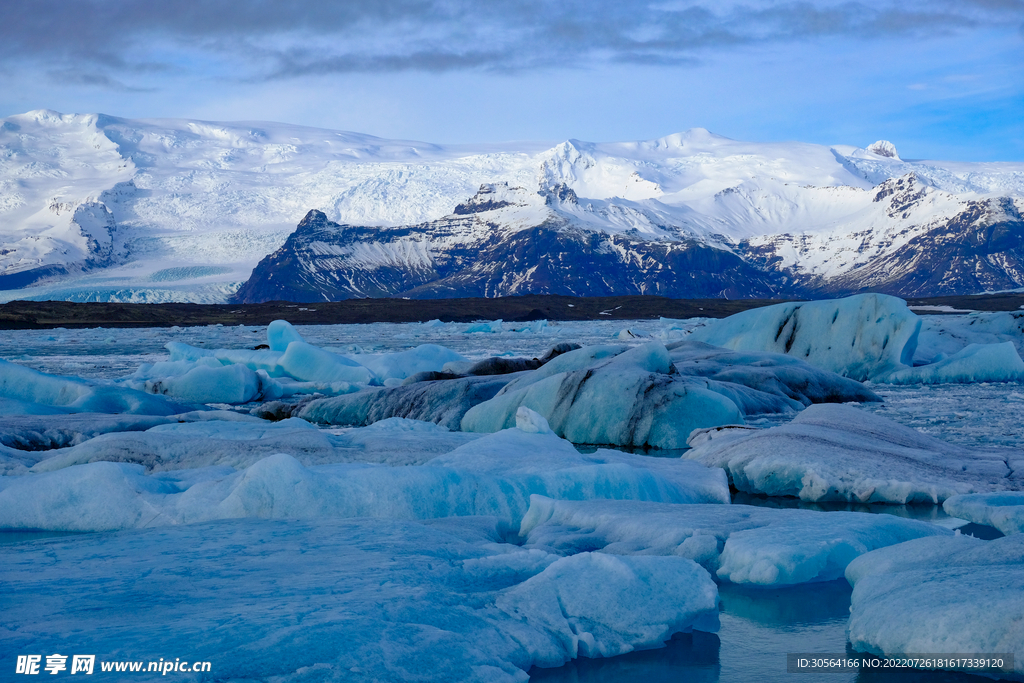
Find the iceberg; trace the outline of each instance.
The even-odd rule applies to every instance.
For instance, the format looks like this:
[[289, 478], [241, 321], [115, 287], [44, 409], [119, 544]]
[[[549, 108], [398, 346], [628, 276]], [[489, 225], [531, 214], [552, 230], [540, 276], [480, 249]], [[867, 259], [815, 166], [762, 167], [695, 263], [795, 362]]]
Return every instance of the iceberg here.
[[693, 332], [688, 338], [737, 351], [767, 352], [791, 355], [815, 366], [857, 380], [874, 380], [895, 370], [912, 365], [922, 321], [908, 309], [905, 301], [896, 297], [878, 294], [863, 294], [842, 299], [787, 303], [748, 310], [714, 322]]
[[1006, 535], [1024, 533], [1024, 491], [959, 495], [948, 498], [943, 505], [943, 509], [952, 516], [978, 524], [994, 527]]
[[619, 347], [589, 347], [563, 354], [540, 368], [510, 382], [493, 398], [469, 409], [461, 423], [463, 431], [493, 432], [513, 426], [519, 406], [524, 406], [542, 415], [556, 433], [573, 442], [580, 443], [679, 448], [693, 429], [715, 425], [742, 423], [744, 417], [734, 402], [708, 388], [706, 381], [679, 377], [675, 372], [667, 350], [662, 344], [652, 343], [624, 351]]
[[989, 344], [971, 344], [954, 354], [927, 365], [896, 370], [885, 376], [883, 381], [894, 384], [921, 384], [1024, 381], [1024, 363], [1012, 342]]
[[709, 388], [730, 398], [748, 415], [763, 413], [783, 413], [817, 403], [866, 402], [882, 401], [879, 397], [859, 382], [816, 367], [798, 358], [777, 353], [751, 352], [737, 352], [697, 341], [684, 340], [667, 345], [674, 368], [682, 375], [707, 378]]
[[397, 417], [434, 422], [450, 429], [459, 429], [465, 414], [474, 406], [491, 398], [513, 379], [514, 375], [460, 377], [448, 380], [424, 381], [392, 387], [373, 387], [355, 393], [310, 401], [297, 410], [296, 416], [317, 424], [363, 426], [388, 418]]
[[71, 412], [80, 412], [166, 416], [196, 410], [196, 406], [170, 401], [161, 396], [153, 396], [137, 390], [93, 382], [75, 377], [63, 377], [40, 372], [0, 359], [0, 398], [31, 404], [54, 407]]
[[949, 497], [959, 494], [1018, 489], [1024, 482], [1012, 478], [1006, 454], [973, 451], [938, 440], [861, 409], [841, 404], [811, 405], [789, 423], [768, 429], [714, 428], [694, 432], [688, 443], [693, 447], [682, 455], [709, 467], [722, 467], [728, 472], [732, 485], [740, 491], [775, 496], [795, 496], [807, 501], [833, 501], [940, 504]]
[[1013, 342], [973, 344], [958, 348], [951, 355], [937, 352], [934, 330], [928, 336], [927, 364], [914, 365], [923, 320], [909, 310], [903, 299], [879, 294], [863, 294], [842, 299], [780, 304], [746, 311], [696, 329], [688, 338], [737, 351], [778, 353], [793, 356], [816, 366], [856, 380], [903, 384], [998, 381], [1019, 381], [1024, 378], [1024, 364]]
[[306, 421], [294, 418], [271, 423], [249, 416], [217, 411], [221, 419], [198, 422], [191, 416], [175, 416], [190, 423], [161, 425], [142, 432], [106, 433], [69, 448], [40, 452], [32, 469], [34, 473], [49, 472], [71, 466], [103, 461], [142, 465], [147, 473], [218, 466], [239, 469], [245, 468], [270, 455], [281, 453], [290, 455], [306, 466], [347, 462], [379, 463], [397, 465], [420, 464], [481, 437], [452, 431], [432, 424], [397, 418], [381, 421], [370, 427], [334, 434], [318, 429]]
[[[706, 571], [681, 557], [553, 556], [501, 542], [510, 531], [504, 523], [487, 517], [425, 522], [370, 520], [263, 521], [239, 520], [83, 537], [69, 537], [8, 547], [0, 574], [6, 653], [33, 652], [54, 623], [62, 624], [61, 634], [47, 637], [55, 652], [130, 653], [137, 658], [164, 656], [169, 642], [194, 661], [213, 661], [213, 675], [226, 680], [275, 680], [283, 683], [315, 680], [495, 683], [526, 683], [531, 666], [557, 666], [577, 656], [604, 656], [659, 647], [676, 632], [718, 628], [718, 593]], [[140, 590], [139, 577], [144, 577], [146, 595], [176, 599], [129, 599]], [[246, 605], [259, 605], [239, 619], [239, 608]], [[4, 654], [0, 663], [14, 667], [13, 655]], [[143, 622], [160, 624], [156, 629], [138, 627]]]
[[[213, 422], [161, 426], [140, 434], [106, 435], [37, 464], [26, 476], [0, 478], [0, 528], [72, 531], [97, 531], [181, 524], [244, 517], [266, 518], [371, 517], [399, 519], [428, 519], [452, 516], [490, 515], [518, 522], [527, 511], [532, 493], [560, 499], [615, 498], [680, 503], [728, 503], [729, 493], [724, 473], [683, 460], [648, 457], [612, 451], [583, 455], [554, 434], [514, 429], [472, 440], [419, 466], [387, 466], [357, 462], [360, 450], [336, 448], [320, 430], [295, 419], [266, 425], [265, 430], [312, 460], [315, 445], [321, 448], [319, 459], [333, 458], [337, 464], [305, 466], [295, 457], [282, 452], [263, 457], [238, 471], [227, 465], [266, 449], [247, 423], [236, 423], [232, 431]], [[138, 451], [133, 452], [136, 462], [111, 462], [112, 448], [101, 442], [93, 452], [94, 461], [77, 465], [90, 450], [82, 448], [92, 442], [170, 437], [185, 432], [204, 434], [222, 442], [200, 454], [189, 453], [173, 465], [147, 454], [148, 475]], [[417, 430], [416, 437], [425, 438], [445, 432]], [[180, 460], [187, 457], [193, 468], [181, 468]]]
[[557, 501], [535, 494], [519, 528], [525, 547], [561, 554], [574, 554], [588, 549], [623, 556], [680, 556], [692, 559], [721, 581], [757, 585], [790, 585], [841, 579], [850, 561], [867, 552], [920, 537], [951, 536], [952, 532], [932, 524], [885, 515], [851, 512], [822, 512], [807, 510], [762, 508], [742, 505], [672, 504], [616, 500]]
[[984, 542], [968, 536], [922, 538], [862, 555], [848, 565], [846, 577], [854, 587], [848, 631], [850, 644], [857, 651], [888, 655], [916, 653], [956, 653], [985, 656], [1000, 653], [1014, 653], [1013, 672], [1006, 672], [1005, 678], [1024, 675], [1024, 632], [1021, 628], [1021, 616], [1024, 612], [1024, 533]]

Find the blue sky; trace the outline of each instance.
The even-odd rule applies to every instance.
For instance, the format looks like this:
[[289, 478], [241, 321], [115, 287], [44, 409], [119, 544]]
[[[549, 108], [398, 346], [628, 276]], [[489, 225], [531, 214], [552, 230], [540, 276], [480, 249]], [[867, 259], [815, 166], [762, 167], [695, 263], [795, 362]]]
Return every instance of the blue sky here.
[[142, 118], [177, 117], [222, 120], [272, 120], [434, 142], [579, 139], [598, 141], [648, 139], [699, 126], [736, 139], [866, 145], [881, 137], [893, 141], [904, 158], [1024, 161], [1024, 0], [732, 2], [574, 0], [480, 3], [467, 0], [386, 0], [349, 2], [249, 0], [33, 0], [0, 0], [0, 116], [41, 108]]

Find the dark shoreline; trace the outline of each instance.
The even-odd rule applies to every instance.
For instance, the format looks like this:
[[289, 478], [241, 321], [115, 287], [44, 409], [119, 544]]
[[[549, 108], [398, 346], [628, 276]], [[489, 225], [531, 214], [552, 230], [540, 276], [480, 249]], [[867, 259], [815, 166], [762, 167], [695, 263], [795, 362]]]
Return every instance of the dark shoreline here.
[[[106, 327], [115, 328], [226, 325], [265, 325], [276, 319], [286, 319], [295, 324], [363, 324], [375, 322], [421, 322], [437, 319], [447, 322], [466, 322], [501, 319], [516, 322], [544, 319], [567, 320], [633, 319], [710, 317], [721, 318], [749, 309], [780, 303], [785, 300], [743, 299], [672, 299], [651, 296], [577, 297], [550, 295], [527, 295], [518, 297], [450, 299], [359, 299], [311, 304], [280, 302], [241, 305], [168, 303], [164, 304], [92, 303], [16, 301], [0, 305], [0, 329], [36, 329]], [[911, 306], [948, 306], [952, 308], [988, 311], [1018, 311], [1024, 304], [1024, 294], [1001, 294], [907, 299]]]

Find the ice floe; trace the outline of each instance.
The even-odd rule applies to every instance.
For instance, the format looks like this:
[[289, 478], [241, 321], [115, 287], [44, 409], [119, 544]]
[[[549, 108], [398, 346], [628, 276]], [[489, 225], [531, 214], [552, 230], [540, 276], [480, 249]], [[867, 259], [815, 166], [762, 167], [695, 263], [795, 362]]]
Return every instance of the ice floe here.
[[855, 650], [886, 655], [946, 653], [979, 656], [1006, 653], [1014, 653], [1014, 672], [1018, 677], [1024, 674], [1024, 631], [1021, 627], [1021, 616], [1024, 612], [1024, 533], [984, 542], [968, 536], [922, 538], [868, 553], [851, 562], [845, 576], [854, 586], [848, 632], [850, 643]]
[[[585, 456], [554, 434], [538, 431], [539, 415], [523, 425], [532, 431], [513, 429], [475, 439], [420, 466], [389, 466], [352, 462], [365, 453], [356, 448], [338, 448], [323, 432], [295, 420], [265, 425], [266, 439], [254, 436], [251, 423], [235, 423], [232, 429], [211, 422], [161, 426], [140, 434], [104, 435], [37, 464], [25, 476], [0, 478], [0, 528], [78, 531], [96, 531], [187, 523], [238, 517], [283, 518], [350, 517], [425, 519], [452, 516], [491, 515], [517, 521], [526, 513], [531, 493], [566, 499], [615, 498], [681, 503], [729, 503], [725, 473], [684, 460], [656, 458], [606, 450]], [[238, 472], [227, 464], [257, 458], [255, 452], [270, 450], [275, 440], [303, 452], [305, 459], [330, 459], [337, 463], [305, 467], [296, 457], [283, 453], [267, 454]], [[151, 440], [171, 442], [182, 433], [201, 434], [205, 439], [178, 440], [174, 465], [164, 459], [171, 449], [157, 450]], [[430, 424], [431, 431], [414, 434], [422, 442], [437, 434], [449, 446], [447, 432]], [[387, 440], [388, 431], [377, 429], [372, 440]], [[119, 454], [110, 446], [119, 443], [129, 452]]]
[[[471, 518], [423, 523], [380, 520], [254, 521], [244, 520], [146, 530], [20, 545], [5, 553], [0, 604], [8, 630], [4, 645], [7, 653], [32, 652], [45, 630], [47, 647], [63, 652], [126, 653], [125, 658], [165, 655], [168, 642], [191, 660], [214, 662], [215, 674], [239, 680], [267, 679], [289, 683], [313, 680], [526, 683], [531, 666], [556, 666], [579, 656], [608, 656], [660, 646], [676, 632], [718, 629], [718, 592], [706, 571], [682, 557], [555, 556], [502, 543], [509, 529], [494, 519]], [[58, 635], [50, 626], [58, 619], [63, 627]], [[143, 621], [159, 628], [138, 628]]]
[[[931, 327], [924, 361], [917, 353], [923, 320], [909, 310], [903, 299], [879, 294], [862, 294], [843, 299], [780, 304], [746, 311], [695, 330], [689, 338], [734, 350], [783, 353], [805, 360], [813, 365], [854, 379], [898, 383], [939, 383], [995, 381], [1019, 381], [1024, 379], [1024, 364], [1013, 342], [957, 344], [939, 340], [942, 335]], [[938, 351], [941, 346], [950, 353]]]
[[47, 374], [0, 359], [0, 397], [20, 403], [22, 407], [17, 412], [21, 414], [47, 414], [46, 406], [72, 412], [111, 413], [122, 413], [146, 415], [170, 415], [187, 412], [196, 408], [188, 404], [172, 402], [160, 396], [153, 396], [137, 390], [87, 380], [75, 377], [64, 377]]
[[943, 505], [943, 509], [951, 516], [967, 520], [974, 523], [994, 527], [1006, 535], [1024, 533], [1024, 491], [959, 495], [948, 498]]
[[453, 432], [434, 424], [396, 418], [381, 421], [367, 428], [348, 430], [338, 435], [318, 429], [307, 421], [292, 418], [272, 423], [236, 413], [217, 412], [220, 419], [210, 421], [166, 424], [141, 432], [106, 433], [72, 447], [34, 453], [37, 463], [32, 472], [47, 472], [72, 466], [102, 461], [142, 465], [148, 473], [216, 466], [242, 469], [272, 454], [288, 454], [305, 466], [349, 462], [378, 463], [397, 465], [420, 464], [480, 437], [476, 435]]
[[622, 347], [587, 347], [561, 355], [542, 367], [510, 382], [493, 398], [469, 409], [460, 425], [464, 431], [493, 432], [514, 425], [518, 408], [524, 406], [543, 415], [556, 433], [575, 443], [606, 444], [680, 448], [692, 430], [701, 427], [743, 422], [742, 413], [732, 400], [708, 388], [705, 380], [682, 378], [675, 372], [667, 349], [658, 342], [623, 351]]
[[759, 585], [787, 585], [841, 579], [850, 561], [866, 552], [917, 538], [953, 533], [928, 523], [877, 514], [764, 508], [744, 505], [668, 505], [659, 503], [612, 500], [565, 501], [534, 495], [520, 528], [525, 547], [556, 553], [574, 553], [593, 550], [619, 555], [657, 555], [680, 556], [692, 559], [723, 581]]
[[695, 433], [688, 443], [694, 447], [683, 455], [707, 466], [726, 468], [733, 485], [740, 491], [776, 496], [795, 496], [807, 501], [846, 501], [896, 503], [941, 503], [952, 495], [1018, 489], [1024, 482], [1012, 477], [1007, 453], [968, 450], [936, 439], [866, 411], [842, 404], [812, 405], [786, 424], [764, 430], [734, 428], [708, 429]]

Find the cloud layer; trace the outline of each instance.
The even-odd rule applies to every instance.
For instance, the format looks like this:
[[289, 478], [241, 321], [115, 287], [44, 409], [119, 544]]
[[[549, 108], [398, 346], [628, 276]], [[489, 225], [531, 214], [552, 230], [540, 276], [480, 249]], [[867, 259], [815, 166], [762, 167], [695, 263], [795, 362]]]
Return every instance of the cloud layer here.
[[686, 65], [697, 63], [715, 52], [753, 44], [787, 43], [835, 38], [872, 41], [894, 37], [920, 38], [1024, 23], [1024, 0], [907, 0], [903, 2], [688, 2], [671, 0], [641, 4], [614, 0], [525, 0], [513, 3], [483, 3], [467, 0], [343, 0], [336, 2], [297, 0], [168, 0], [158, 3], [147, 0], [0, 0], [0, 65], [10, 69], [25, 63], [43, 67], [54, 81], [124, 91], [148, 87], [155, 74], [176, 75], [202, 74], [249, 81], [290, 79], [309, 75], [397, 72], [518, 71], [611, 64]]

